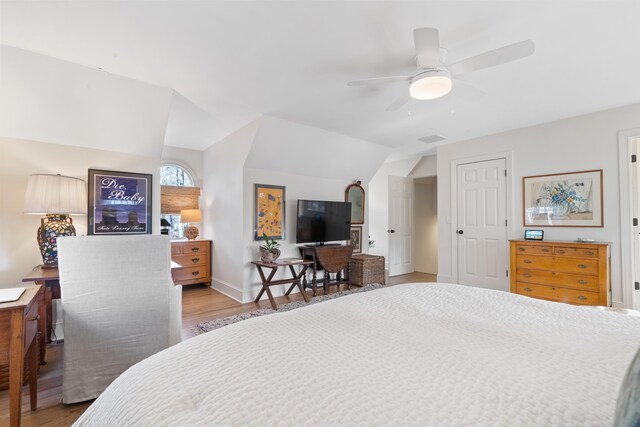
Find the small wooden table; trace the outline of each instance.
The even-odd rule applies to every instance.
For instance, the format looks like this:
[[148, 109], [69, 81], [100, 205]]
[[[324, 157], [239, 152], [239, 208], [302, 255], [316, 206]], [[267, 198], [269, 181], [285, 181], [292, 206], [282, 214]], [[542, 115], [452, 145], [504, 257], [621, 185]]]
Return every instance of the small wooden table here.
[[26, 286], [26, 289], [17, 301], [4, 303], [0, 303], [0, 364], [9, 366], [10, 422], [11, 427], [16, 427], [20, 425], [21, 415], [22, 391], [25, 356], [28, 352], [30, 402], [32, 411], [37, 409], [38, 336], [40, 327], [44, 319], [43, 291], [41, 286], [37, 285]]
[[[252, 264], [256, 265], [262, 282], [262, 288], [254, 301], [257, 303], [260, 299], [265, 291], [274, 310], [278, 309], [273, 296], [269, 288], [271, 286], [286, 284], [291, 284], [291, 285], [284, 295], [287, 296], [292, 292], [293, 288], [297, 286], [306, 302], [310, 301], [301, 284], [301, 279], [304, 277], [309, 266], [314, 264], [313, 261], [304, 261], [294, 263], [286, 262], [281, 262], [267, 263], [259, 261], [253, 261]], [[279, 267], [288, 267], [292, 277], [290, 279], [272, 280], [276, 273]], [[272, 269], [267, 278], [265, 275], [262, 268], [267, 268]], [[295, 265], [303, 266], [297, 274], [294, 268]]]

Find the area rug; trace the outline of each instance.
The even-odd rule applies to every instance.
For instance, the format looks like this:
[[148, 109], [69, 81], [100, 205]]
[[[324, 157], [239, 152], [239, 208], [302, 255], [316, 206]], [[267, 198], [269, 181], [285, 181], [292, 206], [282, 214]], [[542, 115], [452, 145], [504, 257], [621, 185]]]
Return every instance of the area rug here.
[[252, 318], [275, 313], [288, 311], [305, 306], [341, 297], [347, 295], [356, 293], [365, 292], [381, 288], [385, 285], [379, 284], [370, 284], [363, 287], [353, 287], [349, 290], [341, 291], [325, 295], [320, 295], [311, 298], [309, 303], [305, 303], [304, 300], [297, 301], [278, 306], [278, 311], [271, 308], [265, 308], [243, 313], [236, 315], [200, 323], [193, 329], [194, 333], [198, 335], [244, 320]]

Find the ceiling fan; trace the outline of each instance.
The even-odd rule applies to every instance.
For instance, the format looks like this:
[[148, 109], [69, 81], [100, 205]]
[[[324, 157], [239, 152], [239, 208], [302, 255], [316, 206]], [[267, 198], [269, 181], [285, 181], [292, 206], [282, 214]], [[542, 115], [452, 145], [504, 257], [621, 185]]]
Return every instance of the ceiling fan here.
[[349, 81], [348, 86], [369, 85], [374, 85], [402, 81], [409, 81], [409, 91], [404, 93], [385, 110], [390, 111], [397, 110], [405, 104], [412, 98], [420, 100], [427, 100], [439, 98], [448, 94], [453, 86], [452, 80], [460, 75], [479, 70], [492, 67], [527, 57], [533, 54], [535, 50], [535, 46], [532, 40], [526, 40], [482, 53], [449, 65], [444, 64], [446, 52], [440, 47], [439, 32], [436, 28], [419, 28], [414, 30], [414, 42], [416, 50], [416, 59], [417, 69], [415, 74], [407, 76], [392, 76]]

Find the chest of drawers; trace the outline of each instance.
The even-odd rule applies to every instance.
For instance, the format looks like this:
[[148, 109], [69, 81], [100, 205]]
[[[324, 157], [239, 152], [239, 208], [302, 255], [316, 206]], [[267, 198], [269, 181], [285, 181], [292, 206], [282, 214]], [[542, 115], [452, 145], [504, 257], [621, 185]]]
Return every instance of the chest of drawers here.
[[175, 283], [181, 285], [185, 285], [205, 283], [209, 286], [211, 285], [211, 240], [194, 240], [190, 241], [175, 241], [171, 243], [172, 256], [172, 260], [183, 267], [172, 271], [172, 276]]
[[510, 292], [542, 299], [580, 305], [593, 305], [610, 306], [610, 243], [586, 243], [563, 241], [546, 241], [538, 242], [522, 240], [511, 240], [510, 245]]

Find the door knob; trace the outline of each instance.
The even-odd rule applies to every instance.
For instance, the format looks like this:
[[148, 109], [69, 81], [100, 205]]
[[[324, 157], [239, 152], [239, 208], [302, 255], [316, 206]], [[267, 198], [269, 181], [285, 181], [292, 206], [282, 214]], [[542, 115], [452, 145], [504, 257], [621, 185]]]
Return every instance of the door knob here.
[[465, 233], [464, 232], [463, 230], [457, 230], [457, 233], [461, 235]]
[[388, 233], [395, 233], [395, 230], [391, 229], [387, 230]]

